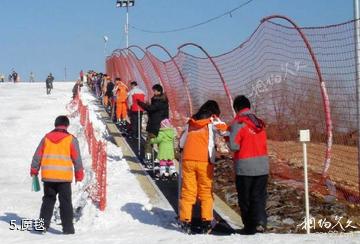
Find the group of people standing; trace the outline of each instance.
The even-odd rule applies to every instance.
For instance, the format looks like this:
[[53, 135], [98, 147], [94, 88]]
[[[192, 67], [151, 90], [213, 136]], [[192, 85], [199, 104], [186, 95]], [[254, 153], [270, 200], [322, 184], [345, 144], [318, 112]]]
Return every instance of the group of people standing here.
[[[212, 229], [213, 211], [213, 173], [216, 162], [215, 157], [216, 151], [215, 136], [224, 136], [233, 155], [236, 187], [238, 194], [238, 200], [244, 225], [243, 234], [253, 234], [266, 231], [267, 217], [265, 210], [267, 193], [267, 183], [269, 171], [269, 163], [266, 138], [265, 123], [251, 112], [250, 100], [241, 94], [234, 99], [233, 106], [236, 116], [228, 125], [222, 122], [219, 117], [221, 112], [217, 102], [212, 100], [205, 102], [189, 120], [185, 127], [181, 136], [179, 145], [181, 152], [181, 189], [179, 203], [179, 217], [183, 231], [190, 233], [193, 206], [199, 199], [201, 207], [202, 229], [205, 234]], [[146, 129], [147, 135], [145, 146], [145, 156], [151, 154], [151, 144], [158, 144], [158, 159], [160, 163], [160, 174], [176, 172], [174, 164], [174, 141], [176, 134], [169, 120], [169, 109], [168, 98], [164, 95], [163, 87], [159, 84], [155, 84], [152, 88], [153, 96], [149, 104], [144, 102], [145, 94], [138, 86], [136, 81], [130, 82], [130, 91], [118, 77], [113, 83], [109, 78], [104, 84], [103, 89], [104, 96], [103, 101], [105, 107], [113, 100], [116, 105], [116, 118], [119, 124], [126, 116], [128, 111], [133, 134], [137, 138], [143, 112], [147, 111], [148, 121]]]
[[[12, 71], [8, 76], [8, 82], [18, 82], [20, 81], [20, 77], [18, 73], [14, 70], [12, 70]], [[35, 77], [33, 72], [30, 72], [29, 81], [29, 82], [33, 82], [35, 81]], [[5, 75], [2, 73], [0, 73], [0, 82], [5, 82]]]
[[[242, 95], [238, 95], [233, 102], [233, 108], [237, 115], [227, 124], [220, 120], [221, 109], [215, 100], [207, 100], [187, 122], [181, 135], [179, 145], [181, 153], [180, 168], [179, 218], [181, 227], [185, 233], [191, 233], [191, 224], [194, 205], [199, 202], [201, 207], [202, 233], [208, 233], [212, 230], [214, 201], [213, 194], [213, 187], [216, 150], [216, 144], [215, 140], [216, 136], [224, 137], [233, 153], [234, 169], [236, 177], [235, 182], [238, 195], [238, 202], [244, 227], [239, 233], [244, 234], [252, 234], [265, 231], [267, 223], [266, 204], [269, 167], [265, 127], [265, 123], [252, 112], [249, 99]], [[108, 75], [101, 75], [100, 91], [96, 90], [98, 74], [87, 78], [88, 83], [92, 82], [94, 90], [101, 93], [103, 105], [107, 108], [116, 105], [116, 121], [121, 124], [129, 116], [132, 134], [137, 138], [141, 125], [142, 115], [145, 110], [148, 114], [147, 137], [145, 148], [146, 153], [151, 153], [151, 144], [158, 144], [158, 153], [157, 157], [160, 162], [160, 172], [176, 172], [174, 161], [174, 141], [176, 133], [169, 119], [169, 103], [161, 85], [156, 83], [152, 88], [153, 96], [149, 103], [145, 103], [145, 94], [135, 81], [131, 82], [129, 88], [119, 77], [112, 81]], [[35, 153], [31, 169], [31, 175], [37, 175], [40, 168], [42, 169], [42, 176], [45, 183], [45, 190], [41, 215], [45, 220], [45, 228], [49, 227], [51, 215], [56, 194], [60, 194], [60, 201], [64, 207], [62, 216], [64, 233], [74, 233], [73, 225], [69, 219], [72, 219], [70, 200], [71, 192], [70, 184], [73, 170], [75, 170], [75, 178], [80, 182], [83, 178], [83, 169], [76, 139], [67, 133], [66, 129], [70, 123], [66, 117], [59, 117], [55, 122], [55, 130], [47, 135], [40, 144]], [[75, 168], [61, 174], [56, 172], [52, 173], [53, 161], [47, 155], [67, 153], [63, 163], [66, 167], [71, 161]], [[59, 145], [60, 149], [52, 148], [53, 143]], [[62, 146], [70, 149], [66, 152], [61, 150]]]
[[267, 182], [269, 171], [265, 126], [264, 122], [251, 112], [251, 105], [249, 99], [242, 95], [238, 95], [234, 100], [233, 105], [236, 115], [230, 123], [226, 124], [219, 119], [220, 113], [220, 109], [216, 101], [210, 100], [203, 104], [198, 111], [189, 120], [180, 139], [180, 148], [182, 149], [181, 172], [181, 190], [179, 202], [179, 216], [183, 230], [187, 233], [191, 233], [192, 207], [199, 199], [201, 207], [202, 229], [204, 234], [212, 230], [213, 212], [213, 173], [216, 162], [215, 157], [216, 150], [215, 141], [215, 136], [223, 136], [227, 140], [229, 148], [233, 152], [234, 168], [236, 176], [235, 182], [238, 195], [238, 203], [240, 207], [244, 228], [239, 232], [242, 234], [254, 234], [258, 232], [264, 232], [267, 224], [267, 216], [265, 211], [267, 191]]

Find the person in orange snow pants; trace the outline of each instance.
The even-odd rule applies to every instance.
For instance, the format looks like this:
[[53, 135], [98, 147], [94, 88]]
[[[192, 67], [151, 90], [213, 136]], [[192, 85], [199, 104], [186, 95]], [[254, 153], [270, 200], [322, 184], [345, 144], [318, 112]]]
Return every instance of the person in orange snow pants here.
[[[211, 223], [213, 219], [213, 177], [215, 158], [215, 135], [220, 129], [219, 125], [215, 123], [215, 118], [219, 121], [218, 117], [220, 113], [219, 105], [214, 100], [210, 100], [201, 106], [199, 110], [189, 121], [180, 139], [180, 148], [183, 148], [181, 167], [181, 189], [179, 203], [179, 217], [183, 230], [188, 233], [188, 229], [191, 225], [193, 205], [200, 199], [201, 208], [202, 232], [207, 234], [211, 229]], [[221, 122], [221, 125], [226, 123]]]
[[122, 121], [126, 119], [127, 113], [127, 105], [126, 100], [127, 102], [127, 97], [128, 89], [124, 83], [122, 83], [120, 78], [116, 78], [116, 83], [117, 87], [116, 94], [116, 117], [117, 121]]

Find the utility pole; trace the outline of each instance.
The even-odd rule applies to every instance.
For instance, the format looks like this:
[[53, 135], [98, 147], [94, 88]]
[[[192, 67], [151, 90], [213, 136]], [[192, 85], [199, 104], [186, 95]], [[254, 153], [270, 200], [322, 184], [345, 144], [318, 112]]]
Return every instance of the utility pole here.
[[64, 81], [68, 80], [67, 79], [67, 69], [65, 64], [64, 71]]

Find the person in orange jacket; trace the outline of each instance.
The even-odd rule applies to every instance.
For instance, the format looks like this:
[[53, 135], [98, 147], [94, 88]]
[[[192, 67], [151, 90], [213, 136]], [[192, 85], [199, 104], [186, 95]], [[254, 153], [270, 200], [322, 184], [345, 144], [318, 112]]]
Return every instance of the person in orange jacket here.
[[116, 78], [116, 83], [115, 81], [116, 87], [115, 86], [116, 94], [116, 115], [117, 123], [120, 124], [125, 124], [127, 115], [127, 101], [128, 87], [122, 82], [120, 78]]
[[44, 220], [45, 231], [49, 228], [57, 194], [60, 202], [60, 216], [64, 234], [74, 234], [75, 232], [73, 222], [73, 210], [71, 194], [71, 183], [73, 179], [73, 175], [75, 170], [75, 178], [76, 182], [83, 181], [84, 173], [79, 146], [76, 137], [67, 132], [67, 129], [69, 125], [69, 119], [65, 116], [58, 116], [55, 121], [55, 129], [48, 133], [44, 136], [36, 150], [31, 163], [30, 176], [37, 175], [41, 168], [41, 177], [44, 184], [44, 193], [43, 200], [40, 212], [40, 218]]
[[[183, 148], [181, 167], [181, 190], [179, 202], [179, 218], [184, 232], [190, 234], [191, 232], [192, 209], [198, 198], [201, 204], [202, 232], [209, 233], [212, 227], [211, 223], [213, 219], [213, 197], [212, 193], [214, 165], [215, 161], [215, 134], [221, 130], [226, 130], [226, 126], [224, 127], [224, 123], [219, 123], [220, 110], [216, 101], [210, 100], [201, 106], [199, 110], [189, 121], [180, 139], [180, 148]], [[213, 121], [216, 120], [216, 125]]]

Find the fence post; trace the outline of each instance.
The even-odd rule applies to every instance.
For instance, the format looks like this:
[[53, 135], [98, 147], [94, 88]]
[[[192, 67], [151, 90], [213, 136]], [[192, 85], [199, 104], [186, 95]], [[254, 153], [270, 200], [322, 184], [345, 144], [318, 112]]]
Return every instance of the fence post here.
[[310, 140], [310, 131], [308, 130], [300, 130], [300, 142], [304, 143], [303, 144], [303, 148], [304, 168], [304, 180], [305, 200], [305, 206], [306, 218], [305, 222], [307, 234], [310, 234], [310, 223], [309, 204], [309, 195], [308, 182], [307, 155], [307, 147], [306, 142], [309, 142]]
[[357, 117], [357, 129], [358, 137], [357, 141], [358, 145], [357, 144], [358, 150], [358, 185], [359, 197], [360, 195], [360, 28], [360, 24], [359, 20], [360, 16], [360, 5], [359, 0], [354, 0], [355, 30], [355, 58], [356, 66], [355, 64], [356, 72], [356, 95]]

